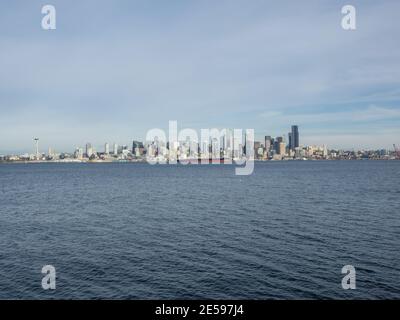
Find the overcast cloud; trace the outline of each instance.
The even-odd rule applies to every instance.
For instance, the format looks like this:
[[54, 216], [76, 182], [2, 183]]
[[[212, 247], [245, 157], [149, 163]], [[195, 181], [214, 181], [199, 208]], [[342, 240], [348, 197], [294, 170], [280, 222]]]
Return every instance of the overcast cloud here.
[[[0, 3], [0, 152], [32, 152], [33, 146], [32, 137], [40, 137], [42, 149], [50, 146], [59, 151], [69, 151], [88, 142], [98, 146], [108, 143], [130, 144], [132, 139], [143, 139], [148, 129], [156, 127], [166, 128], [169, 120], [177, 120], [181, 127], [204, 128], [216, 127], [255, 128], [257, 138], [287, 134], [292, 124], [299, 124], [302, 144], [326, 144], [330, 147], [345, 148], [390, 148], [393, 143], [400, 143], [400, 1], [222, 1], [110, 1], [27, 1], [17, 0]], [[351, 4], [357, 8], [357, 31], [344, 31], [341, 27], [341, 6]], [[57, 8], [57, 30], [45, 31], [41, 29], [41, 6], [51, 4]]]

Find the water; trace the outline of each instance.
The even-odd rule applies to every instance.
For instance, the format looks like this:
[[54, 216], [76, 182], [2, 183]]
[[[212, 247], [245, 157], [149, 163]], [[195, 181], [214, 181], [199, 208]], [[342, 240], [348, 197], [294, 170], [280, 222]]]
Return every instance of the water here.
[[[257, 163], [252, 176], [235, 176], [233, 165], [180, 166], [136, 164], [0, 164], [0, 299], [53, 298], [169, 299], [176, 298], [250, 299], [315, 298], [400, 298], [400, 161], [306, 161]], [[57, 272], [57, 287], [55, 291], [41, 289], [41, 267], [47, 264], [55, 265]], [[344, 291], [341, 286], [341, 268], [349, 263], [357, 269], [357, 289]]]

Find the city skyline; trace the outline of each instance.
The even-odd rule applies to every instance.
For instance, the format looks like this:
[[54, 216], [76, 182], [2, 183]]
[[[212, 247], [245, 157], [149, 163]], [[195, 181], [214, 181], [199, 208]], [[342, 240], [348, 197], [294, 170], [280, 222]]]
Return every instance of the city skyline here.
[[41, 137], [43, 146], [66, 150], [75, 145], [83, 145], [88, 141], [101, 145], [104, 141], [128, 143], [131, 136], [143, 141], [145, 131], [156, 126], [162, 128], [171, 118], [185, 126], [196, 129], [217, 127], [250, 128], [276, 136], [287, 134], [286, 124], [295, 123], [302, 127], [302, 141], [308, 145], [328, 144], [331, 148], [352, 149], [390, 149], [393, 144], [400, 144], [400, 46], [391, 36], [400, 32], [400, 22], [397, 18], [400, 3], [391, 1], [372, 2], [352, 1], [358, 13], [357, 30], [344, 31], [340, 25], [342, 1], [323, 2], [318, 1], [294, 2], [243, 1], [161, 2], [121, 1], [118, 6], [108, 2], [84, 1], [74, 7], [60, 0], [51, 1], [57, 10], [57, 30], [45, 31], [40, 26], [42, 1], [34, 0], [29, 2], [15, 1], [11, 4], [0, 3], [0, 27], [9, 31], [1, 34], [0, 74], [0, 153], [20, 152], [31, 149], [31, 138]]
[[[106, 141], [107, 142], [93, 144], [92, 142], [88, 142], [81, 144], [74, 144], [65, 149], [58, 148], [52, 145], [42, 145], [38, 146], [38, 141], [42, 140], [38, 138], [34, 138], [31, 140], [31, 147], [24, 150], [16, 151], [0, 152], [0, 156], [21, 155], [34, 155], [39, 153], [43, 155], [49, 154], [50, 149], [53, 153], [62, 154], [74, 154], [79, 149], [85, 150], [83, 154], [89, 154], [88, 149], [94, 149], [93, 153], [108, 154], [114, 154], [116, 148], [124, 148], [130, 151], [135, 149], [128, 147], [133, 144], [141, 144], [143, 147], [144, 141], [135, 138], [129, 139], [127, 143], [121, 143]], [[310, 147], [325, 147], [329, 150], [352, 152], [373, 151], [379, 151], [383, 150], [396, 153], [399, 152], [399, 144], [393, 143], [389, 147], [363, 148], [333, 148], [326, 144], [322, 143], [323, 144], [299, 144], [297, 147], [305, 148]], [[293, 151], [296, 147], [292, 146], [290, 142], [291, 136], [289, 131], [288, 136], [283, 135], [275, 136], [264, 136], [254, 140], [254, 142], [260, 144], [265, 148], [267, 144], [266, 140], [269, 138], [276, 142], [277, 141], [284, 144], [285, 149]]]
[[[330, 145], [320, 140], [316, 143], [312, 143], [307, 137], [302, 135], [303, 146], [308, 146], [327, 145], [330, 149], [339, 150], [355, 151], [368, 150], [380, 150], [384, 149], [389, 150], [393, 150], [393, 145], [400, 145], [400, 138], [395, 137], [391, 140], [385, 141], [383, 140], [380, 144], [372, 146], [349, 145], [348, 147], [342, 147], [334, 144]], [[64, 150], [61, 152], [74, 152], [75, 148], [80, 146], [85, 147], [89, 140], [83, 138], [79, 139], [79, 143], [72, 142], [70, 146], [63, 147], [55, 141], [54, 145], [50, 143], [51, 139], [44, 137], [40, 137], [40, 144], [42, 149], [48, 150], [49, 148], [59, 150]], [[36, 150], [35, 145], [32, 145], [32, 141], [35, 141], [36, 137], [32, 135], [32, 138], [28, 137], [25, 139], [23, 144], [28, 147], [16, 146], [7, 149], [2, 147], [2, 143], [0, 143], [0, 155], [32, 153]], [[134, 138], [126, 138], [121, 141], [114, 141], [110, 139], [106, 140], [107, 142], [97, 139], [92, 139], [90, 143], [97, 149], [102, 148], [106, 142], [111, 145], [115, 144], [122, 145], [130, 145], [134, 141], [144, 141], [144, 138], [132, 137]], [[291, 131], [286, 134], [285, 133], [270, 135], [272, 137], [286, 137], [287, 146], [290, 148]], [[266, 136], [264, 131], [264, 133], [255, 132], [255, 141], [264, 141]], [[219, 127], [215, 129], [221, 130]], [[145, 137], [144, 133], [141, 137]], [[299, 126], [295, 125], [293, 126], [297, 127]], [[183, 128], [187, 127], [181, 126]]]
[[[300, 143], [300, 133], [298, 125], [291, 125], [291, 129], [287, 135], [277, 136], [265, 135], [262, 139], [247, 140], [247, 132], [240, 130], [236, 133], [231, 129], [226, 128], [218, 130], [211, 134], [209, 130], [205, 131], [207, 135], [203, 137], [203, 130], [200, 134], [201, 138], [178, 133], [174, 140], [168, 140], [172, 138], [164, 132], [166, 140], [159, 140], [158, 134], [149, 140], [140, 141], [131, 139], [131, 148], [126, 144], [104, 142], [102, 147], [95, 146], [89, 141], [83, 146], [76, 146], [73, 151], [59, 151], [49, 146], [47, 152], [40, 151], [38, 137], [33, 138], [34, 148], [33, 154], [28, 152], [17, 154], [0, 154], [0, 161], [55, 161], [72, 159], [82, 161], [142, 161], [161, 157], [168, 160], [177, 157], [182, 160], [187, 159], [213, 158], [218, 159], [236, 159], [249, 156], [257, 160], [282, 160], [299, 159], [306, 160], [310, 159], [317, 160], [323, 159], [327, 160], [340, 159], [380, 159], [391, 160], [400, 159], [400, 148], [393, 143], [393, 149], [361, 149], [349, 150], [328, 148], [327, 144], [319, 145], [308, 145]], [[173, 122], [169, 130], [177, 130], [177, 123]], [[250, 142], [254, 145], [248, 150], [246, 146]], [[241, 138], [235, 135], [241, 133]]]

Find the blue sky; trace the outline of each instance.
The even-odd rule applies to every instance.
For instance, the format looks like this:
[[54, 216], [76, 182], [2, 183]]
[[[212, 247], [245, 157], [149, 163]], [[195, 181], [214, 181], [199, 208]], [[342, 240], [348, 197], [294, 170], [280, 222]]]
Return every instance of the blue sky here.
[[[256, 137], [286, 135], [292, 124], [299, 124], [302, 144], [326, 144], [333, 148], [391, 148], [393, 143], [400, 144], [400, 1], [241, 1], [207, 0], [187, 1], [27, 1], [0, 2], [0, 153], [33, 151], [32, 137], [39, 137], [43, 151], [50, 146], [58, 151], [69, 151], [88, 142], [100, 147], [106, 142], [130, 145], [132, 139], [143, 139], [148, 129], [157, 127], [167, 128], [169, 120], [177, 120], [181, 128], [255, 128]], [[344, 31], [341, 27], [341, 6], [353, 4], [357, 10], [357, 31]], [[57, 12], [57, 30], [47, 31], [41, 29], [41, 7], [46, 4], [55, 5]]]

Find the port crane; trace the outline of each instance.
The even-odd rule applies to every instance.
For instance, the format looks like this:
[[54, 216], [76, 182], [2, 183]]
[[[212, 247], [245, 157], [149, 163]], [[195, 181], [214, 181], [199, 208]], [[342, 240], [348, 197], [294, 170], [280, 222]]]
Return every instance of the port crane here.
[[400, 160], [400, 148], [398, 148], [394, 143], [393, 145], [396, 156], [396, 158]]

